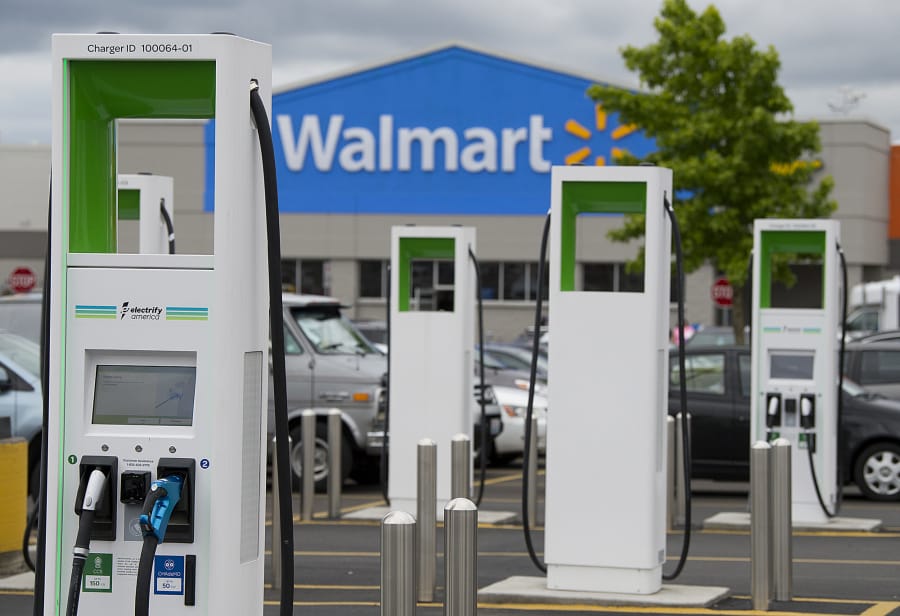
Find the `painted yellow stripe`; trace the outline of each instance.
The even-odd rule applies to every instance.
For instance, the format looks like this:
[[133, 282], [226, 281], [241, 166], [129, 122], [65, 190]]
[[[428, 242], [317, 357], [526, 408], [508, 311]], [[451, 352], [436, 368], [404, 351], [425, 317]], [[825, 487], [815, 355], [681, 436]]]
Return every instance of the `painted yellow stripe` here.
[[[496, 485], [498, 484], [516, 480], [522, 477], [521, 473], [516, 473], [501, 476], [486, 480], [484, 485]], [[590, 149], [586, 148], [589, 152]], [[540, 471], [538, 474], [541, 475]]]
[[0, 596], [33, 596], [34, 592], [30, 590], [14, 590], [0, 589]]
[[597, 104], [595, 109], [595, 113], [596, 127], [598, 131], [603, 131], [606, 129], [607, 117], [606, 113], [603, 109], [601, 105]]
[[589, 147], [584, 147], [566, 156], [565, 161], [564, 161], [566, 165], [572, 165], [580, 163], [586, 158], [590, 155], [591, 151]]
[[[334, 601], [330, 602], [318, 601], [294, 601], [292, 605], [302, 607], [314, 607], [319, 606], [323, 607], [336, 606], [363, 606], [376, 607], [380, 605], [380, 603], [375, 601]], [[265, 601], [262, 603], [266, 606], [280, 606], [280, 601]]]
[[860, 616], [886, 616], [892, 612], [900, 606], [900, 602], [879, 602], [864, 611]]
[[637, 126], [634, 124], [629, 124], [627, 125], [621, 125], [612, 131], [612, 137], [615, 141], [623, 138], [629, 135], [637, 130]]
[[585, 127], [574, 119], [569, 119], [565, 124], [565, 131], [584, 140], [590, 139], [591, 134], [590, 130]]
[[642, 614], [670, 614], [725, 616], [835, 616], [834, 614], [803, 612], [748, 610], [724, 610], [705, 608], [675, 607], [661, 606], [618, 606], [582, 604], [558, 604], [488, 603], [478, 602], [478, 608], [500, 610], [566, 612], [606, 612]]

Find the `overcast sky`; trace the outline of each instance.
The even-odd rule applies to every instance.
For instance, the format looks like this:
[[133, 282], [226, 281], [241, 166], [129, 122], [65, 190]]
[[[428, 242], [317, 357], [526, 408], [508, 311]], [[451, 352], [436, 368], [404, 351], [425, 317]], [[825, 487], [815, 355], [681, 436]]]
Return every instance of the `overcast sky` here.
[[[637, 76], [625, 69], [619, 50], [624, 45], [643, 46], [657, 39], [652, 24], [662, 0], [222, 0], [119, 0], [115, 3], [96, 0], [0, 0], [0, 143], [50, 143], [50, 35], [57, 32], [192, 33], [227, 31], [273, 45], [273, 82], [276, 87], [346, 69], [387, 60], [450, 41], [467, 43], [492, 51], [571, 70], [589, 77], [637, 87]], [[864, 95], [849, 115], [866, 117], [892, 130], [892, 141], [900, 142], [900, 55], [897, 51], [897, 28], [900, 23], [900, 3], [895, 0], [859, 0], [850, 3], [827, 0], [719, 0], [715, 3], [727, 25], [727, 37], [749, 34], [761, 49], [773, 44], [782, 59], [780, 79], [800, 119], [839, 117], [828, 105], [843, 102], [842, 90]], [[698, 13], [711, 3], [704, 0], [688, 0]]]

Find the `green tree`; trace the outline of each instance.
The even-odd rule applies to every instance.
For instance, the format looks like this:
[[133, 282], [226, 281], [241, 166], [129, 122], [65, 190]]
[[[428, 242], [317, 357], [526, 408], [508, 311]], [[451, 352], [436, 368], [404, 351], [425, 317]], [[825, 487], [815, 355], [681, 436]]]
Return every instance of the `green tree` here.
[[[700, 15], [690, 8], [686, 0], [665, 0], [660, 15], [653, 21], [659, 40], [643, 48], [627, 46], [621, 51], [628, 69], [638, 73], [644, 93], [603, 85], [593, 85], [587, 93], [607, 111], [619, 113], [622, 121], [636, 125], [656, 142], [658, 150], [641, 160], [626, 152], [616, 162], [627, 165], [645, 161], [673, 169], [676, 194], [687, 195], [674, 203], [682, 235], [686, 271], [691, 272], [708, 262], [725, 273], [735, 289], [733, 322], [737, 340], [743, 341], [745, 284], [753, 241], [753, 221], [758, 218], [827, 218], [837, 205], [828, 198], [833, 185], [831, 177], [818, 177], [811, 157], [821, 150], [817, 123], [792, 120], [792, 104], [777, 81], [780, 62], [774, 47], [761, 52], [747, 35], [724, 40], [725, 25], [716, 8], [710, 5]], [[623, 227], [610, 233], [612, 240], [627, 241], [643, 236], [643, 216], [629, 216]]]

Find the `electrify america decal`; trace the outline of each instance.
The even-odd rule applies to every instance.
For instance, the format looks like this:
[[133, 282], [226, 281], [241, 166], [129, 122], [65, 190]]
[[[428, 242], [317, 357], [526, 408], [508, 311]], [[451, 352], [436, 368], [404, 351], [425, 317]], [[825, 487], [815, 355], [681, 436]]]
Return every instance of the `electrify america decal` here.
[[149, 306], [131, 305], [129, 301], [122, 302], [120, 313], [120, 320], [147, 320], [158, 321], [165, 310], [159, 306]]

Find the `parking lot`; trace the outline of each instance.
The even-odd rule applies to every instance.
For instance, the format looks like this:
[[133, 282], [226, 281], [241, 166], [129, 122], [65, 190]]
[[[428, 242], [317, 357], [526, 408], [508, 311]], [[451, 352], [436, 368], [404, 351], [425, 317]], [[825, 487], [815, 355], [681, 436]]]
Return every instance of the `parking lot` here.
[[[841, 516], [883, 520], [880, 533], [798, 532], [794, 533], [794, 602], [772, 604], [772, 614], [838, 614], [875, 616], [900, 612], [900, 506], [863, 500], [853, 489], [846, 494]], [[317, 495], [314, 520], [295, 523], [295, 613], [350, 616], [379, 614], [380, 561], [379, 556], [380, 526], [376, 520], [326, 520], [326, 495]], [[751, 614], [750, 595], [750, 535], [746, 530], [710, 531], [698, 527], [705, 518], [723, 511], [747, 511], [746, 484], [729, 484], [704, 481], [694, 484], [694, 529], [689, 560], [680, 578], [671, 583], [683, 585], [724, 586], [730, 588], [730, 597], [709, 608], [612, 607], [600, 605], [503, 604], [479, 602], [479, 614], [486, 616], [506, 614], [585, 614], [610, 613], [685, 614]], [[495, 526], [479, 525], [477, 575], [479, 589], [512, 576], [541, 576], [527, 555], [518, 512], [515, 522]], [[521, 470], [514, 465], [489, 469], [482, 509], [519, 512], [521, 505]], [[341, 508], [344, 515], [383, 503], [378, 486], [358, 486], [347, 483]], [[31, 614], [34, 596], [30, 591], [8, 590], [0, 592], [0, 613], [10, 616]], [[442, 536], [439, 528], [438, 590], [435, 603], [418, 605], [419, 614], [441, 614], [443, 593]], [[271, 569], [266, 565], [265, 615], [277, 615], [279, 591], [271, 587]], [[684, 536], [679, 532], [669, 532], [667, 573], [674, 568]], [[540, 515], [534, 537], [536, 550], [542, 550], [543, 536]], [[586, 483], [584, 489], [603, 489]], [[294, 513], [301, 510], [295, 497]], [[267, 520], [267, 537], [272, 524]]]

